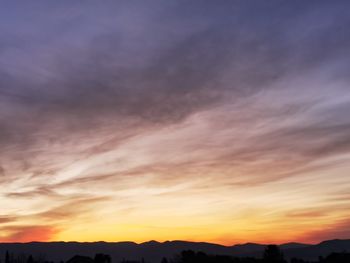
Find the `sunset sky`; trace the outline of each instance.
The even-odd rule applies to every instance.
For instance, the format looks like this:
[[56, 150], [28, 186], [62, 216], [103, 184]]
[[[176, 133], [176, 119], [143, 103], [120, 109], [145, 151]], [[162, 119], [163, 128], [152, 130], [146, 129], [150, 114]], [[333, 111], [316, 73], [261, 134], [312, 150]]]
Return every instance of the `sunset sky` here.
[[228, 245], [247, 242], [278, 243], [294, 241], [315, 243], [327, 239], [350, 237], [350, 1], [294, 0], [245, 1], [221, 0], [75, 1], [3, 1], [0, 11], [0, 242], [55, 241], [113, 241], [184, 240], [213, 242]]

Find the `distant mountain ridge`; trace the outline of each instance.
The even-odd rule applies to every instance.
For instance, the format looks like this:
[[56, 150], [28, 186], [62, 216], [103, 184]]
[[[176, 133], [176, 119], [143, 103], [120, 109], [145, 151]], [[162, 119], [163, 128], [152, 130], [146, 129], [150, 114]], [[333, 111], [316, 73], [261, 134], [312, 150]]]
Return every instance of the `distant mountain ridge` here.
[[[215, 254], [237, 256], [244, 256], [261, 257], [266, 245], [253, 243], [239, 244], [231, 246], [225, 246], [217, 244], [202, 242], [176, 241], [167, 241], [163, 242], [151, 241], [138, 244], [133, 242], [41, 242], [19, 243], [0, 243], [0, 257], [3, 261], [6, 251], [16, 254], [31, 254], [34, 256], [45, 256], [47, 260], [51, 260], [57, 262], [67, 260], [75, 255], [93, 256], [97, 253], [109, 254], [112, 258], [112, 262], [116, 263], [124, 259], [137, 260], [143, 259], [147, 262], [160, 262], [163, 257], [172, 258], [177, 254], [184, 250], [202, 251], [208, 254]], [[350, 251], [350, 239], [345, 240], [328, 240], [315, 245], [296, 243], [291, 243], [281, 244], [280, 247], [287, 258], [295, 257], [312, 260], [318, 258], [318, 256], [325, 256], [332, 252], [337, 252]]]

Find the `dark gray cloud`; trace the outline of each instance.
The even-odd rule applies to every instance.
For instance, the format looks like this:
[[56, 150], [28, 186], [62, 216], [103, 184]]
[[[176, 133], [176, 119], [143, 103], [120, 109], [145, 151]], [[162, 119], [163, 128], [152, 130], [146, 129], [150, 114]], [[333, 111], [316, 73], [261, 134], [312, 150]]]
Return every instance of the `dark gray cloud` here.
[[[251, 95], [268, 88], [274, 83], [287, 75], [303, 74], [328, 62], [340, 63], [335, 74], [339, 78], [344, 78], [349, 61], [344, 62], [342, 57], [347, 50], [350, 38], [346, 31], [349, 20], [342, 8], [345, 2], [340, 2], [331, 6], [325, 2], [297, 3], [282, 4], [278, 2], [250, 4], [223, 2], [222, 6], [208, 2], [188, 4], [180, 1], [177, 5], [151, 12], [143, 6], [125, 5], [127, 10], [139, 10], [139, 17], [129, 25], [113, 26], [114, 19], [107, 20], [111, 27], [102, 35], [92, 29], [81, 32], [81, 41], [87, 41], [75, 46], [67, 45], [60, 37], [64, 39], [71, 34], [79, 34], [80, 22], [63, 31], [59, 29], [69, 21], [76, 21], [76, 16], [83, 17], [82, 21], [91, 18], [89, 7], [85, 13], [72, 8], [73, 16], [58, 16], [50, 24], [53, 28], [44, 27], [45, 31], [28, 37], [34, 45], [26, 44], [19, 40], [4, 40], [5, 54], [10, 47], [17, 51], [3, 59], [3, 65], [18, 62], [18, 66], [10, 73], [4, 69], [1, 80], [1, 100], [20, 110], [2, 121], [2, 142], [12, 136], [12, 141], [20, 141], [20, 135], [30, 136], [42, 123], [61, 118], [71, 131], [77, 126], [82, 129], [98, 127], [100, 116], [108, 116], [111, 122], [132, 117], [148, 122], [170, 122], [180, 120], [194, 112], [218, 103], [229, 94], [237, 99], [246, 95]], [[57, 43], [46, 41], [43, 45], [41, 35], [56, 35]], [[129, 63], [140, 56], [139, 63]], [[133, 27], [145, 27], [135, 32]], [[22, 70], [32, 72], [29, 77]], [[41, 43], [41, 49], [32, 47]], [[132, 34], [139, 43], [133, 42]], [[12, 124], [14, 118], [19, 123]], [[18, 137], [15, 130], [21, 133]], [[18, 28], [14, 27], [14, 35]]]
[[[312, 74], [326, 74], [331, 80], [348, 82], [347, 69], [350, 63], [346, 56], [350, 40], [346, 30], [350, 22], [345, 10], [348, 3], [340, 1], [330, 4], [325, 1], [282, 3], [278, 1], [243, 3], [232, 1], [223, 1], [220, 5], [209, 2], [165, 4], [155, 1], [153, 9], [140, 4], [122, 2], [116, 5], [109, 3], [98, 8], [96, 12], [106, 15], [99, 19], [92, 16], [92, 3], [83, 8], [79, 5], [67, 6], [63, 4], [57, 6], [62, 12], [56, 13], [53, 6], [45, 4], [39, 8], [28, 6], [28, 14], [13, 24], [13, 30], [7, 30], [1, 39], [0, 88], [1, 111], [0, 120], [0, 145], [10, 152], [22, 152], [33, 148], [36, 143], [52, 143], [77, 134], [86, 137], [86, 131], [91, 130], [98, 132], [104, 129], [114, 129], [115, 140], [122, 140], [148, 127], [154, 127], [177, 122], [196, 112], [227, 103], [235, 104], [251, 96], [273, 89], [287, 89], [281, 83]], [[344, 148], [347, 141], [348, 122], [346, 113], [349, 102], [345, 101], [324, 110], [320, 119], [281, 130], [272, 132], [268, 146], [262, 148], [267, 152], [267, 147], [283, 147], [283, 141], [288, 147], [290, 140], [302, 142], [296, 146], [304, 148], [310, 153], [328, 152], [334, 148]], [[329, 142], [313, 147], [309, 137], [328, 136]], [[286, 86], [297, 93], [317, 91], [317, 87]], [[333, 89], [332, 99], [349, 93], [345, 90]], [[48, 14], [34, 15], [44, 9], [50, 10]], [[301, 107], [312, 107], [314, 102], [305, 102]], [[20, 28], [27, 20], [27, 34]], [[19, 10], [16, 6], [8, 5], [8, 11]], [[329, 119], [340, 121], [336, 124], [329, 124]], [[111, 10], [120, 10], [113, 16]], [[130, 119], [134, 125], [130, 130]]]

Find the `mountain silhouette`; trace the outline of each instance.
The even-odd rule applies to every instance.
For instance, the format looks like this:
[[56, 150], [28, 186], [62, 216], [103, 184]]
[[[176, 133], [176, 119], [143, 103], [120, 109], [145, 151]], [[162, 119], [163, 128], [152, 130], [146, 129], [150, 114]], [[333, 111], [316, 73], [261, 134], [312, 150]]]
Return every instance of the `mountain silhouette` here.
[[[97, 253], [103, 253], [111, 256], [112, 262], [119, 262], [124, 259], [133, 260], [139, 260], [143, 259], [147, 262], [161, 262], [163, 257], [172, 258], [176, 255], [185, 250], [201, 251], [210, 254], [238, 256], [243, 256], [262, 257], [266, 244], [247, 243], [230, 246], [226, 246], [203, 242], [173, 241], [160, 242], [154, 241], [150, 241], [138, 244], [133, 242], [41, 242], [19, 243], [0, 243], [0, 258], [3, 263], [6, 251], [16, 254], [39, 255], [51, 261], [59, 262], [66, 261], [76, 255], [93, 257]], [[325, 256], [333, 252], [337, 252], [350, 251], [350, 239], [348, 240], [328, 240], [315, 245], [304, 244], [300, 243], [287, 243], [279, 246], [286, 258], [291, 258], [295, 257], [310, 260], [315, 260], [320, 256]]]

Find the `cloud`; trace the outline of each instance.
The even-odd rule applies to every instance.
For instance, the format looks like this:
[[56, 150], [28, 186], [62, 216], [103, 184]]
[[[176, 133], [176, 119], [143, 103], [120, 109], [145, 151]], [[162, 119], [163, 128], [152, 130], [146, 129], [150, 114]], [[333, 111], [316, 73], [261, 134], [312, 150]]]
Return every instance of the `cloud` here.
[[344, 219], [333, 223], [329, 223], [329, 224], [323, 226], [321, 230], [309, 231], [303, 236], [302, 235], [301, 239], [307, 241], [305, 242], [315, 243], [323, 240], [340, 239], [346, 239], [348, 238], [350, 234], [349, 227], [350, 227], [350, 223], [348, 219]]
[[302, 219], [306, 219], [313, 220], [314, 218], [323, 217], [327, 215], [327, 213], [328, 212], [317, 209], [306, 209], [304, 210], [291, 212], [287, 214], [288, 219], [289, 218]]
[[49, 222], [56, 222], [64, 220], [65, 221], [71, 221], [77, 218], [81, 217], [85, 217], [90, 211], [95, 210], [96, 206], [101, 203], [110, 199], [110, 198], [102, 196], [96, 197], [76, 196], [78, 197], [71, 197], [68, 201], [64, 202], [58, 206], [39, 213], [34, 216], [41, 219], [41, 220], [45, 220]]
[[16, 217], [12, 216], [0, 216], [0, 222], [1, 224], [10, 223], [16, 221]]
[[42, 242], [53, 240], [58, 231], [55, 227], [51, 226], [11, 226], [7, 227], [1, 227], [1, 228], [2, 233], [6, 233], [4, 234], [0, 238], [1, 242], [21, 242], [40, 241], [44, 241]]
[[5, 170], [1, 165], [0, 168], [0, 176], [5, 176], [6, 172], [5, 174]]
[[30, 191], [18, 192], [10, 192], [6, 194], [7, 197], [12, 198], [32, 198], [38, 196], [57, 196], [57, 193], [52, 190], [47, 188], [48, 187], [39, 187], [35, 189]]
[[[5, 191], [1, 198], [6, 216], [1, 221], [11, 223], [10, 216], [31, 226], [9, 230], [8, 239], [25, 239], [31, 230], [46, 239], [54, 238], [57, 225], [107, 210], [116, 217], [122, 209], [144, 214], [170, 209], [162, 198], [175, 205], [178, 199], [193, 207], [192, 211], [174, 209], [178, 212], [191, 213], [204, 209], [203, 213], [219, 215], [212, 221], [219, 222], [224, 217], [221, 204], [235, 204], [238, 192], [248, 200], [240, 206], [250, 207], [261, 201], [247, 195], [261, 188], [262, 207], [269, 209], [269, 195], [274, 186], [289, 180], [301, 187], [310, 195], [327, 186], [330, 180], [323, 175], [336, 166], [345, 166], [349, 159], [350, 139], [348, 72], [350, 61], [346, 55], [350, 42], [347, 32], [349, 26], [348, 3], [319, 1], [281, 3], [277, 1], [244, 3], [228, 1], [218, 5], [208, 1], [200, 3], [153, 1], [149, 4], [122, 2], [98, 6], [92, 3], [77, 7], [58, 2], [54, 9], [51, 5], [28, 6], [24, 15], [15, 5], [8, 4], [5, 18], [12, 29], [4, 28], [0, 46], [0, 146], [1, 150], [0, 183]], [[291, 217], [302, 219], [321, 217], [322, 212], [290, 212]], [[291, 193], [282, 185], [279, 200], [289, 195], [299, 201], [302, 191]], [[333, 178], [345, 181], [343, 171], [335, 171]], [[325, 199], [345, 185], [330, 188]], [[20, 215], [14, 206], [20, 201], [24, 203]], [[314, 205], [325, 206], [317, 197]], [[32, 220], [37, 220], [39, 227], [34, 227]], [[124, 200], [112, 206], [113, 200]], [[56, 227], [42, 228], [47, 223]], [[346, 194], [337, 202], [345, 202]], [[320, 180], [316, 187], [312, 180]]]
[[[228, 10], [240, 10], [236, 17], [224, 16], [217, 21], [209, 17], [206, 22], [204, 14], [209, 12], [204, 8], [208, 3], [200, 8], [196, 5], [190, 6], [194, 12], [193, 18], [184, 17], [185, 21], [175, 23], [182, 15], [178, 13], [172, 14], [168, 20], [177, 34], [170, 35], [166, 24], [159, 29], [162, 34], [168, 35], [172, 41], [151, 42], [150, 48], [130, 41], [130, 34], [134, 32], [117, 27], [102, 35], [90, 31], [86, 44], [77, 47], [56, 47], [49, 64], [45, 59], [37, 61], [49, 71], [39, 83], [37, 79], [24, 80], [12, 77], [3, 77], [4, 86], [11, 87], [11, 93], [6, 90], [1, 91], [9, 95], [3, 98], [24, 111], [16, 116], [20, 121], [15, 124], [4, 122], [3, 142], [15, 136], [14, 130], [19, 130], [22, 139], [30, 135], [30, 141], [36, 140], [35, 132], [48, 128], [54, 137], [57, 131], [51, 125], [40, 127], [39, 123], [55, 122], [71, 132], [98, 128], [109, 123], [118, 123], [122, 126], [126, 118], [135, 118], [144, 122], [171, 122], [181, 120], [194, 112], [216, 105], [226, 96], [239, 97], [255, 94], [261, 90], [268, 89], [271, 84], [289, 74], [296, 74], [295, 69], [312, 68], [309, 61], [320, 58], [325, 62], [335, 58], [335, 54], [324, 56], [328, 52], [341, 52], [347, 45], [347, 39], [338, 31], [332, 29], [342, 25], [346, 17], [339, 16], [339, 20], [327, 23], [316, 29], [314, 34], [299, 40], [299, 46], [304, 42], [304, 47], [288, 44], [296, 32], [284, 31], [293, 21], [289, 8], [278, 6], [281, 13], [276, 12], [271, 15], [281, 23], [273, 23], [274, 19], [261, 21], [259, 16], [247, 21], [245, 14], [251, 10], [251, 5], [239, 7], [235, 4], [230, 4], [225, 8], [214, 8], [212, 12], [216, 16], [222, 13], [228, 16]], [[133, 59], [130, 49], [134, 47], [141, 53], [142, 65], [128, 64], [128, 59]], [[140, 17], [148, 23], [151, 18], [156, 20], [167, 12], [163, 10]], [[35, 115], [44, 110], [45, 114], [40, 116], [36, 122], [27, 122], [31, 115]], [[331, 15], [322, 4], [318, 10], [327, 17]], [[182, 32], [184, 23], [189, 23], [190, 30]], [[309, 19], [310, 15], [304, 12], [301, 19]], [[316, 61], [314, 65], [320, 67], [321, 61]], [[315, 40], [322, 45], [311, 45]], [[203, 25], [196, 25], [197, 21], [203, 21]], [[19, 143], [18, 135], [12, 139]], [[267, 11], [267, 6], [262, 6], [263, 11]], [[145, 26], [155, 26], [152, 22]], [[333, 34], [334, 38], [329, 38], [329, 33]], [[107, 121], [101, 122], [105, 115]], [[281, 17], [285, 12], [288, 17]]]

